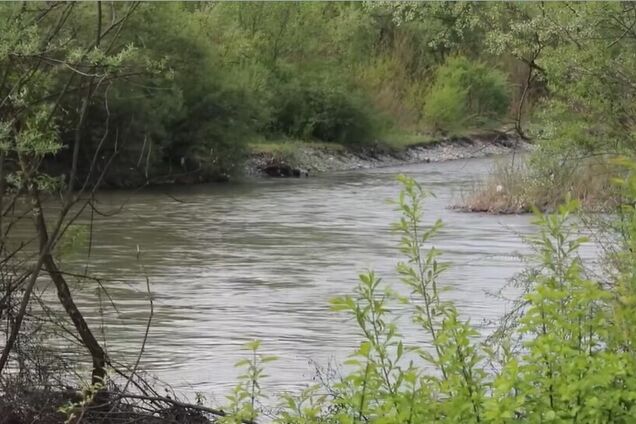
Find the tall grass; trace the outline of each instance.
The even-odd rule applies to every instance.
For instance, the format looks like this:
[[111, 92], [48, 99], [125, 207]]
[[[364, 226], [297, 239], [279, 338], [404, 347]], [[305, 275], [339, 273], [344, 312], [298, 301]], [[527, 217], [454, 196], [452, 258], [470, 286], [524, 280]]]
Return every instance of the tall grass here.
[[569, 196], [580, 201], [586, 210], [605, 211], [614, 208], [619, 200], [619, 192], [611, 180], [617, 173], [609, 157], [600, 156], [584, 158], [574, 161], [565, 161], [558, 167], [543, 168], [529, 164], [522, 159], [514, 161], [507, 159], [496, 162], [490, 174], [463, 197], [455, 207], [465, 211], [509, 214], [530, 212], [535, 208], [546, 211], [554, 211]]

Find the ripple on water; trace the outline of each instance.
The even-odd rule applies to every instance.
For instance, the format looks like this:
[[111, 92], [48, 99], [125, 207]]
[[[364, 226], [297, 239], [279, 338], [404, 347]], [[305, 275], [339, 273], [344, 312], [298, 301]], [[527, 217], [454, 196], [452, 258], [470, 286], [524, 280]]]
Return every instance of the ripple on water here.
[[[486, 293], [499, 291], [522, 266], [516, 255], [527, 251], [519, 236], [533, 230], [528, 216], [495, 216], [459, 213], [446, 208], [459, 194], [487, 172], [492, 162], [484, 159], [430, 164], [412, 165], [337, 174], [306, 179], [257, 181], [244, 184], [153, 189], [131, 196], [123, 192], [103, 192], [99, 197], [103, 205], [117, 205], [127, 198], [129, 203], [120, 215], [96, 221], [91, 269], [103, 275], [126, 281], [105, 283], [118, 307], [118, 314], [105, 304], [104, 316], [111, 354], [121, 352], [133, 358], [142, 340], [148, 312], [147, 292], [136, 256], [137, 245], [141, 247], [144, 265], [151, 282], [155, 307], [155, 315], [142, 366], [183, 391], [214, 393], [219, 399], [234, 384], [237, 373], [232, 364], [242, 356], [241, 346], [250, 339], [261, 339], [264, 352], [276, 354], [282, 359], [268, 365], [269, 388], [294, 388], [311, 381], [313, 374], [310, 359], [325, 366], [330, 359], [343, 360], [359, 343], [355, 324], [329, 311], [329, 298], [352, 291], [359, 272], [372, 268], [390, 284], [397, 284], [394, 268], [399, 255], [396, 246], [398, 238], [388, 230], [398, 213], [385, 200], [395, 198], [400, 188], [394, 178], [400, 173], [408, 173], [437, 195], [426, 201], [425, 222], [444, 219], [445, 227], [433, 242], [443, 253], [442, 259], [453, 264], [441, 282], [464, 315], [480, 325], [501, 315], [507, 309], [504, 302]], [[95, 290], [83, 290], [77, 300], [94, 326], [100, 323]], [[404, 317], [399, 321], [407, 342], [426, 345], [428, 338]], [[165, 195], [161, 190], [170, 190], [179, 201]]]

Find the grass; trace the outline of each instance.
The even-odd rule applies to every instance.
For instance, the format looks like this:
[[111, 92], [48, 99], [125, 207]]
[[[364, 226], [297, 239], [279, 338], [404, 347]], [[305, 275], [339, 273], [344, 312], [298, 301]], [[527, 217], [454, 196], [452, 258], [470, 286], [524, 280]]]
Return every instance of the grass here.
[[[251, 153], [293, 154], [303, 147], [308, 147], [331, 151], [341, 151], [363, 147], [376, 147], [399, 151], [405, 150], [411, 147], [433, 144], [441, 140], [442, 136], [437, 136], [431, 133], [401, 132], [403, 131], [391, 131], [383, 134], [376, 140], [364, 143], [348, 145], [338, 143], [334, 143], [283, 138], [278, 140], [258, 139], [248, 142], [248, 148]], [[464, 133], [452, 134], [451, 137], [466, 137], [476, 134], [478, 131], [467, 131]]]
[[397, 131], [393, 132], [389, 132], [383, 135], [378, 143], [381, 146], [392, 150], [399, 151], [405, 150], [411, 147], [431, 144], [435, 143], [439, 139], [430, 134], [421, 134], [413, 132], [404, 132]]
[[531, 178], [525, 165], [517, 166], [507, 163], [497, 162], [494, 168], [485, 180], [478, 184], [461, 200], [460, 204], [453, 206], [457, 209], [472, 212], [482, 212], [506, 214], [524, 213], [530, 211], [532, 202], [528, 189]]
[[303, 140], [292, 138], [269, 139], [265, 138], [254, 138], [248, 142], [248, 150], [250, 154], [255, 155], [261, 154], [270, 156], [275, 160], [286, 163], [293, 163], [302, 153], [303, 148], [317, 149], [322, 151], [335, 153], [363, 149], [373, 149], [382, 151], [399, 153], [413, 147], [420, 146], [433, 145], [447, 138], [470, 138], [491, 136], [495, 130], [488, 128], [463, 128], [443, 135], [432, 132], [409, 131], [396, 129], [386, 130], [375, 140], [368, 142], [348, 145], [337, 143]]
[[266, 154], [271, 156], [288, 162], [298, 155], [303, 148], [318, 149], [327, 152], [341, 152], [363, 148], [370, 148], [393, 151], [402, 151], [414, 146], [434, 143], [436, 139], [429, 135], [421, 135], [413, 133], [401, 132], [388, 133], [377, 141], [351, 145], [314, 141], [305, 141], [297, 139], [281, 139], [275, 140], [259, 139], [248, 142], [248, 151], [252, 154]]
[[483, 212], [503, 214], [513, 214], [529, 212], [536, 208], [542, 211], [552, 211], [569, 196], [580, 201], [584, 208], [591, 211], [607, 211], [616, 206], [619, 200], [617, 189], [611, 180], [616, 176], [616, 168], [612, 165], [609, 157], [592, 157], [564, 163], [556, 170], [548, 172], [537, 172], [524, 163], [497, 162], [491, 173], [456, 205], [456, 209], [474, 212]]
[[496, 125], [482, 127], [475, 127], [459, 128], [447, 131], [443, 134], [432, 130], [420, 131], [389, 131], [382, 135], [379, 145], [397, 151], [405, 150], [411, 147], [429, 145], [434, 144], [444, 139], [468, 138], [485, 137], [491, 136], [496, 132], [501, 131], [501, 127]]
[[276, 140], [258, 139], [248, 142], [248, 148], [250, 152], [254, 154], [263, 153], [267, 153], [285, 155], [290, 155], [296, 153], [300, 149], [304, 147], [310, 147], [334, 151], [342, 151], [346, 149], [344, 145], [337, 143], [332, 143], [312, 141], [305, 141], [297, 139], [289, 139], [285, 138]]
[[248, 142], [248, 150], [251, 156], [262, 156], [268, 163], [281, 165], [282, 164], [296, 168], [297, 167], [314, 170], [321, 167], [312, 165], [313, 160], [308, 160], [308, 156], [311, 158], [314, 154], [308, 154], [304, 151], [309, 148], [320, 150], [325, 153], [334, 154], [348, 150], [344, 145], [336, 143], [317, 142], [311, 141], [304, 141], [296, 139], [285, 139], [274, 140], [261, 139]]

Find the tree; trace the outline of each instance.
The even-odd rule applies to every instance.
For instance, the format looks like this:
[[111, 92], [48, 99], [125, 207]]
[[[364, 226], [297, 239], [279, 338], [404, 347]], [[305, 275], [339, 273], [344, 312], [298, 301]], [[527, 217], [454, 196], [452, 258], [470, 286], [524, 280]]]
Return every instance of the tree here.
[[[92, 198], [117, 151], [116, 140], [114, 152], [106, 159], [101, 159], [102, 147], [109, 136], [109, 122], [107, 116], [100, 142], [94, 151], [86, 175], [79, 172], [82, 155], [91, 146], [87, 143], [86, 133], [91, 107], [100, 101], [108, 111], [108, 90], [113, 82], [139, 70], [129, 68], [135, 57], [135, 50], [129, 45], [118, 45], [121, 32], [130, 17], [138, 7], [139, 3], [117, 4], [107, 9], [98, 1], [92, 4], [61, 3], [5, 4], [0, 7], [0, 18], [5, 29], [0, 39], [0, 66], [2, 77], [0, 88], [1, 143], [0, 162], [0, 203], [2, 218], [0, 229], [0, 251], [4, 258], [4, 303], [13, 294], [22, 293], [19, 307], [10, 325], [9, 337], [0, 357], [0, 372], [4, 369], [16, 341], [36, 283], [44, 271], [56, 287], [59, 301], [92, 359], [92, 380], [95, 385], [104, 381], [108, 357], [74, 302], [69, 286], [53, 255], [54, 250], [79, 213], [92, 206]], [[29, 216], [33, 217], [34, 239], [16, 246], [12, 245], [10, 235], [16, 224]], [[64, 148], [70, 159], [66, 174], [59, 178], [49, 175], [45, 166], [46, 158], [60, 153]], [[55, 194], [60, 203], [57, 214], [43, 202], [42, 197], [48, 193]], [[26, 211], [21, 210], [22, 199], [28, 201]], [[97, 162], [102, 160], [103, 169], [97, 173]], [[34, 244], [35, 255], [29, 255], [30, 244]]]

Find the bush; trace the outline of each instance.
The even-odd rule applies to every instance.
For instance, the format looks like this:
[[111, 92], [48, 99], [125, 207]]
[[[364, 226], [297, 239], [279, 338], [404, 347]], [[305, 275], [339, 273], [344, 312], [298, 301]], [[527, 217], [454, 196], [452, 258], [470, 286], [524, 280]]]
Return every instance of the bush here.
[[309, 82], [296, 80], [282, 86], [278, 93], [271, 124], [269, 129], [271, 133], [282, 133], [289, 137], [347, 144], [353, 144], [369, 142], [376, 131], [377, 127], [375, 113], [368, 105], [368, 101], [361, 95], [343, 85], [330, 83], [326, 81], [317, 81]]
[[462, 57], [457, 57], [449, 60], [437, 70], [434, 82], [427, 96], [423, 112], [427, 123], [437, 130], [444, 130], [449, 131], [469, 127], [485, 127], [497, 124], [505, 115], [509, 107], [510, 101], [509, 87], [504, 73], [479, 62], [472, 62]]
[[[105, 182], [115, 186], [135, 186], [150, 182], [174, 180], [175, 176], [186, 175], [192, 181], [222, 179], [238, 169], [247, 140], [255, 131], [254, 116], [258, 116], [257, 104], [249, 92], [234, 81], [235, 76], [220, 66], [221, 61], [217, 49], [202, 33], [203, 23], [184, 4], [174, 3], [157, 5], [148, 3], [141, 6], [130, 18], [130, 30], [123, 30], [121, 36], [125, 43], [139, 47], [133, 64], [136, 71], [126, 78], [120, 78], [109, 85], [104, 95], [104, 101], [97, 101], [90, 105], [86, 121], [86, 141], [81, 152], [85, 157], [80, 166], [80, 172], [87, 174], [96, 149], [100, 148], [107, 159], [117, 148], [120, 152], [111, 163]], [[75, 111], [78, 99], [72, 94], [61, 100], [64, 110]], [[66, 148], [54, 159], [58, 162], [68, 163], [73, 150]], [[66, 145], [72, 145], [73, 131], [65, 130], [61, 136]], [[61, 128], [75, 128], [69, 118], [64, 118]]]

